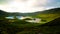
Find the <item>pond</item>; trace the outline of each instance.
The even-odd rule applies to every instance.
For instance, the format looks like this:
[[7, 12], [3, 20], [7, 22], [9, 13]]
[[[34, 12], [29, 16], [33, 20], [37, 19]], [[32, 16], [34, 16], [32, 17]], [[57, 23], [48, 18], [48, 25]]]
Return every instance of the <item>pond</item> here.
[[[8, 19], [14, 19], [14, 16], [7, 16], [9, 17], [5, 17]], [[16, 18], [20, 19], [22, 16], [16, 16]]]

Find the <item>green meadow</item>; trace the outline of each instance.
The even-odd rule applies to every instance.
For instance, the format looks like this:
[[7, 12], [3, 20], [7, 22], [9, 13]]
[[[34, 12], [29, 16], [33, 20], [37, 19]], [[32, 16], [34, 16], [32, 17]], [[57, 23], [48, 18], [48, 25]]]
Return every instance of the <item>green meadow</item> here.
[[[27, 15], [31, 15], [29, 16], [33, 18], [37, 18], [41, 19], [40, 23], [31, 23], [24, 20], [20, 20], [15, 17], [16, 15], [15, 13], [14, 18], [15, 19], [8, 19], [4, 17], [8, 16], [9, 12], [6, 16], [5, 13], [5, 12], [0, 14], [0, 34], [58, 34], [60, 31], [60, 25], [56, 25], [55, 27], [55, 25], [51, 26], [47, 26], [50, 25], [52, 24], [49, 24], [46, 26], [41, 26], [47, 23], [51, 23], [49, 22], [54, 23], [56, 23], [54, 22], [50, 22], [52, 21], [56, 19], [56, 18], [60, 18], [60, 14], [59, 11], [60, 13], [59, 9], [57, 13], [56, 10], [57, 9], [53, 10], [53, 13], [50, 13], [50, 9], [47, 13], [47, 11], [42, 13], [37, 13], [36, 16], [34, 12], [34, 15], [29, 14]], [[60, 24], [60, 21], [58, 19], [57, 21], [59, 21]], [[57, 24], [59, 22], [56, 22]], [[10, 15], [12, 15], [11, 13]]]
[[[39, 23], [44, 23], [42, 24], [47, 23], [59, 17], [60, 17], [60, 15], [58, 14], [39, 14], [35, 16], [35, 18], [39, 18], [43, 20]], [[34, 16], [33, 15], [33, 17], [34, 17]]]

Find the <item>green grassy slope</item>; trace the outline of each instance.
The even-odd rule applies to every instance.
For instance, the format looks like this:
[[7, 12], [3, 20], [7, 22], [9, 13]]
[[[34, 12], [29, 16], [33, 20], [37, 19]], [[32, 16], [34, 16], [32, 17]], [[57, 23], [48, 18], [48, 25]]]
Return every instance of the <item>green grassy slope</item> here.
[[[56, 24], [56, 26], [42, 26], [41, 24], [32, 23], [27, 22], [23, 20], [22, 21], [17, 19], [11, 20], [10, 22], [10, 19], [5, 19], [5, 17], [2, 21], [0, 18], [0, 33], [3, 34], [59, 34], [60, 32], [60, 26], [58, 26]], [[36, 17], [42, 19], [42, 22], [40, 23], [43, 23], [43, 24], [44, 25], [44, 23], [45, 23], [49, 22], [47, 23], [55, 23], [55, 22], [56, 21], [53, 19], [57, 18], [60, 19], [57, 17], [60, 17], [60, 14], [59, 13], [60, 11], [51, 13], [50, 14], [50, 10], [49, 13], [46, 13], [47, 11], [46, 12], [42, 13], [44, 12], [40, 13], [38, 13], [34, 16], [30, 15], [34, 18]], [[58, 21], [59, 23], [58, 24], [57, 22], [56, 22], [58, 25], [59, 24], [60, 23], [60, 22], [59, 21], [59, 20], [56, 20], [57, 21]], [[52, 22], [50, 22], [48, 21], [52, 21]], [[54, 20], [55, 21], [53, 21], [52, 20]], [[3, 17], [2, 16], [2, 18], [3, 18]], [[13, 21], [15, 22], [12, 22]], [[53, 25], [54, 24], [52, 24], [52, 25]]]
[[41, 12], [36, 12], [38, 13], [34, 16], [32, 17], [34, 17], [37, 18], [35, 17], [42, 19], [41, 23], [44, 23], [49, 22], [59, 17], [60, 17], [60, 8], [54, 8], [56, 9], [52, 9]]

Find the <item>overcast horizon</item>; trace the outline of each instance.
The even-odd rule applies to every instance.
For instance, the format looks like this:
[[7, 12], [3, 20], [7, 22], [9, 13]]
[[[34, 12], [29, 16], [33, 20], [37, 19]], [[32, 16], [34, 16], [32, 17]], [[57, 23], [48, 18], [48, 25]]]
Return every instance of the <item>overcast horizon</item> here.
[[0, 0], [0, 10], [2, 10], [8, 12], [15, 12], [26, 13], [30, 13], [38, 11], [48, 10], [49, 9], [56, 8], [60, 7], [60, 0]]

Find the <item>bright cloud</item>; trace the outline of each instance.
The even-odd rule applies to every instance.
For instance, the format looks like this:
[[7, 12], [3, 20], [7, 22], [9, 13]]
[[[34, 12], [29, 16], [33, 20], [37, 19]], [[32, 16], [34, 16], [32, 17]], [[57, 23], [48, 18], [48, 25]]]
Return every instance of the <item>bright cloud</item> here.
[[5, 11], [8, 12], [19, 12], [24, 13], [33, 12], [40, 11], [48, 9], [45, 7], [48, 2], [48, 0], [13, 0], [9, 3], [0, 5], [0, 9]]

